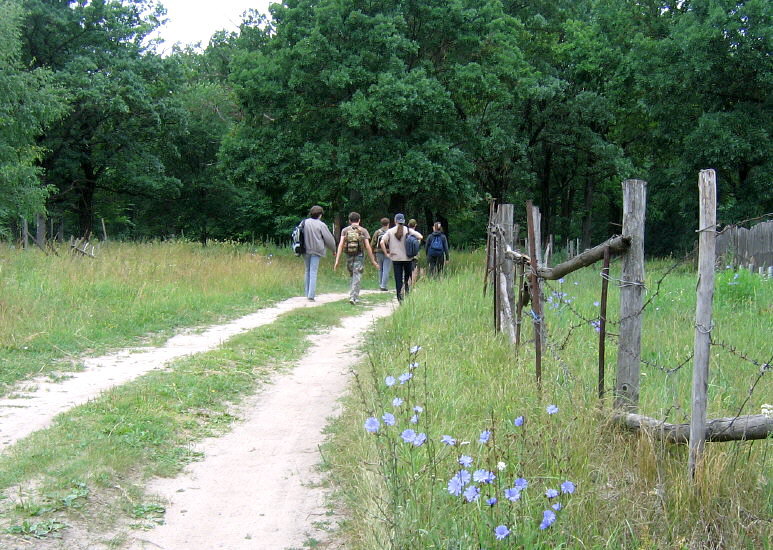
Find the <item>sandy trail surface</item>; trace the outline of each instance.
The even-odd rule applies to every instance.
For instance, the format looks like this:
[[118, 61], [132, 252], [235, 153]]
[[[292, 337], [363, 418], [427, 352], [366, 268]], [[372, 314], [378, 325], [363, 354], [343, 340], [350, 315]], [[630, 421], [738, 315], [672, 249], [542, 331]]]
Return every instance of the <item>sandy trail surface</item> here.
[[188, 330], [169, 339], [164, 345], [159, 347], [126, 349], [110, 355], [86, 359], [84, 371], [69, 375], [65, 381], [53, 381], [48, 377], [39, 377], [25, 382], [9, 394], [14, 397], [0, 399], [0, 453], [20, 439], [51, 424], [55, 416], [74, 407], [87, 402], [104, 391], [132, 380], [148, 372], [162, 367], [171, 360], [187, 355], [209, 351], [235, 335], [272, 322], [281, 314], [300, 307], [311, 307], [347, 298], [347, 294], [326, 294], [317, 296], [315, 303], [303, 297], [290, 298], [270, 307], [236, 319], [228, 323], [208, 327], [202, 331]]
[[[164, 523], [151, 531], [131, 531], [122, 548], [133, 550], [279, 550], [334, 546], [329, 529], [335, 525], [335, 515], [327, 509], [324, 476], [319, 470], [319, 446], [324, 440], [324, 428], [339, 411], [338, 401], [346, 391], [351, 367], [361, 359], [360, 345], [369, 325], [393, 312], [394, 302], [370, 308], [355, 307], [342, 326], [310, 337], [313, 345], [292, 370], [276, 376], [240, 406], [236, 414], [241, 418], [226, 435], [205, 440], [196, 446], [205, 459], [190, 465], [179, 477], [152, 481], [148, 491], [167, 503]], [[101, 392], [132, 380], [179, 357], [209, 351], [235, 335], [273, 322], [279, 315], [292, 310], [347, 299], [347, 294], [324, 294], [314, 302], [295, 297], [227, 323], [200, 330], [190, 330], [173, 337], [162, 346], [130, 349], [84, 361], [86, 369], [59, 383], [44, 377], [26, 382], [12, 393], [16, 397], [0, 399], [0, 453], [26, 435], [49, 426], [57, 415], [98, 396]], [[104, 536], [85, 532], [58, 540], [0, 540], [0, 545], [20, 543], [9, 548], [81, 549], [116, 549], [115, 542], [106, 546]]]
[[356, 348], [360, 342], [352, 339], [352, 324], [363, 327], [392, 312], [393, 304], [385, 304], [346, 320], [345, 325], [312, 337], [312, 347], [291, 372], [277, 377], [274, 382], [248, 401], [243, 410], [243, 421], [225, 436], [204, 441], [197, 449], [204, 452], [204, 460], [190, 465], [182, 476], [172, 479], [159, 479], [148, 488], [168, 502], [164, 524], [149, 531], [136, 532], [130, 548], [134, 550], [278, 550], [307, 547], [305, 543], [313, 540], [325, 545], [330, 534], [327, 528], [335, 522], [325, 507], [326, 491], [322, 485], [323, 477], [317, 467], [321, 459], [318, 447], [324, 440], [324, 427], [338, 410], [337, 402], [346, 390], [350, 369], [361, 357]]

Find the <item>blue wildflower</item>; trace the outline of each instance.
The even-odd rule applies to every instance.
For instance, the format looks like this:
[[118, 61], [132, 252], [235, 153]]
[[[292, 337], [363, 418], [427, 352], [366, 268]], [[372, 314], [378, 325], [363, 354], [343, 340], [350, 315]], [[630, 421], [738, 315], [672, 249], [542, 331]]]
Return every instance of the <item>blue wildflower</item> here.
[[410, 419], [410, 423], [415, 424], [416, 424], [419, 422], [419, 418], [418, 414], [414, 414]]
[[561, 503], [557, 502], [551, 505], [551, 506], [555, 511], [559, 511], [563, 508], [562, 507]]
[[598, 307], [600, 306], [600, 302], [598, 301], [594, 301], [593, 304], [594, 307]]
[[460, 464], [465, 467], [469, 467], [471, 466], [473, 462], [473, 458], [467, 455], [462, 455], [458, 460], [459, 464]]
[[488, 499], [487, 498], [486, 504], [491, 507], [492, 507], [497, 504], [498, 500], [496, 497], [492, 497]]
[[374, 417], [370, 417], [365, 421], [364, 426], [366, 430], [371, 433], [374, 433], [378, 431], [380, 425], [378, 420]]
[[570, 481], [566, 481], [561, 484], [561, 490], [563, 494], [573, 494], [575, 490], [575, 484]]
[[516, 479], [514, 483], [515, 488], [522, 490], [526, 489], [528, 486], [528, 481], [524, 478], [520, 478]]
[[403, 404], [404, 400], [399, 397], [395, 397], [392, 402], [392, 404], [394, 407], [398, 407]]
[[422, 348], [420, 347], [422, 346], [416, 345], [410, 348], [410, 352], [411, 354], [415, 354], [419, 352]]
[[473, 502], [478, 499], [480, 495], [480, 491], [476, 485], [470, 485], [464, 490], [463, 495], [468, 502]]
[[390, 413], [385, 413], [382, 417], [382, 419], [385, 425], [392, 426], [396, 425], [396, 420], [394, 415]]
[[489, 440], [491, 436], [491, 432], [488, 430], [484, 430], [480, 435], [479, 442], [482, 444], [486, 444]]
[[494, 473], [483, 469], [478, 469], [473, 474], [473, 480], [477, 482], [485, 483], [489, 484], [493, 482], [496, 477]]
[[516, 488], [509, 488], [504, 491], [505, 498], [513, 502], [518, 501], [521, 496], [521, 491]]
[[543, 518], [540, 524], [539, 529], [544, 530], [551, 526], [556, 520], [556, 515], [554, 511], [550, 510], [545, 510], [543, 513]]
[[456, 440], [452, 437], [449, 435], [443, 435], [441, 438], [441, 442], [445, 444], [445, 445], [452, 446], [456, 444]]
[[510, 533], [510, 530], [504, 525], [498, 525], [494, 530], [494, 532], [496, 540], [502, 540], [506, 538]]
[[396, 380], [393, 375], [392, 377], [391, 375], [385, 378], [385, 383], [387, 387], [395, 386]]
[[556, 490], [551, 488], [552, 489], [548, 489], [545, 493], [545, 496], [549, 499], [556, 498], [559, 494], [560, 493]]
[[552, 404], [548, 406], [547, 405], [546, 412], [551, 415], [557, 413], [558, 411], [559, 410], [557, 406], [553, 404]]
[[525, 421], [524, 416], [519, 416], [514, 420], [514, 424], [516, 427], [520, 427], [523, 426], [524, 422]]
[[414, 440], [416, 436], [416, 432], [411, 429], [407, 429], [402, 432], [401, 437], [405, 443], [412, 443]]
[[423, 407], [416, 405], [418, 406], [414, 406], [413, 409], [415, 412], [420, 413], [424, 411]]
[[413, 370], [419, 367], [420, 365], [420, 363], [416, 362], [411, 362], [409, 365], [409, 369]]
[[408, 372], [410, 373], [405, 373], [400, 375], [399, 378], [400, 384], [404, 384], [408, 381], [413, 377], [412, 373]]
[[565, 281], [565, 279], [564, 278], [560, 278], [558, 281], [559, 284], [563, 284]]
[[425, 433], [418, 433], [414, 438], [412, 442], [414, 446], [420, 446], [424, 443], [426, 442], [427, 437]]
[[458, 475], [456, 475], [450, 479], [448, 483], [447, 489], [450, 494], [454, 496], [460, 496], [464, 485]]
[[471, 475], [469, 471], [462, 469], [464, 470], [461, 470], [456, 474], [460, 479], [463, 484], [463, 485], [467, 485], [471, 480]]

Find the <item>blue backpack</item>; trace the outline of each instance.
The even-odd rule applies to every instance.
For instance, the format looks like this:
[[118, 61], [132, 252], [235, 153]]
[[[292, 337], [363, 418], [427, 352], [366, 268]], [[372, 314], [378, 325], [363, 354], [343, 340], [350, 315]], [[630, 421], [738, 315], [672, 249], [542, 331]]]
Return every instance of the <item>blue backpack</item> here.
[[405, 244], [406, 254], [410, 260], [418, 256], [420, 248], [420, 243], [418, 238], [414, 235], [409, 233], [406, 237]]
[[443, 238], [444, 237], [440, 234], [433, 236], [428, 249], [428, 255], [432, 257], [444, 256]]

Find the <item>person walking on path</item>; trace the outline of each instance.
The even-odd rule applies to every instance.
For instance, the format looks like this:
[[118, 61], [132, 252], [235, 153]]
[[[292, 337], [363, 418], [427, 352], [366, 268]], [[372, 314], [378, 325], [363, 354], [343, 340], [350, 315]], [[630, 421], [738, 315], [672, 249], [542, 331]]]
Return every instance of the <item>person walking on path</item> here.
[[342, 253], [346, 253], [347, 263], [347, 268], [351, 277], [350, 286], [350, 302], [353, 306], [358, 303], [361, 284], [361, 278], [364, 268], [364, 253], [367, 252], [372, 264], [379, 269], [379, 265], [376, 261], [370, 243], [370, 236], [366, 228], [360, 226], [360, 214], [352, 211], [349, 216], [350, 225], [343, 229], [337, 250], [333, 270], [337, 269]]
[[321, 258], [326, 255], [326, 249], [336, 251], [335, 240], [329, 228], [321, 219], [324, 211], [322, 207], [314, 204], [309, 211], [309, 215], [304, 224], [304, 236], [305, 252], [303, 256], [305, 264], [305, 295], [310, 302], [315, 300], [318, 269]]
[[[421, 275], [421, 268], [419, 265], [418, 255], [411, 257], [412, 264], [411, 267], [411, 273], [410, 284], [414, 288]], [[414, 219], [410, 219], [407, 224], [408, 228], [413, 231], [418, 233], [417, 225], [417, 221]]]
[[394, 217], [396, 225], [387, 231], [381, 241], [381, 247], [383, 252], [392, 260], [395, 280], [397, 298], [401, 303], [403, 298], [409, 291], [409, 283], [411, 275], [412, 261], [407, 255], [405, 245], [408, 234], [412, 234], [418, 239], [422, 239], [422, 235], [416, 231], [410, 229], [405, 226], [405, 217], [401, 212]]
[[392, 261], [383, 251], [380, 246], [380, 241], [384, 234], [388, 231], [390, 220], [385, 217], [380, 220], [381, 227], [374, 232], [370, 244], [375, 253], [376, 259], [379, 265], [379, 286], [381, 291], [387, 291], [388, 279], [392, 265]]
[[442, 224], [436, 221], [433, 226], [433, 231], [426, 240], [426, 249], [428, 261], [428, 271], [430, 276], [436, 276], [442, 272], [444, 263], [450, 260], [448, 242], [446, 237], [442, 230]]

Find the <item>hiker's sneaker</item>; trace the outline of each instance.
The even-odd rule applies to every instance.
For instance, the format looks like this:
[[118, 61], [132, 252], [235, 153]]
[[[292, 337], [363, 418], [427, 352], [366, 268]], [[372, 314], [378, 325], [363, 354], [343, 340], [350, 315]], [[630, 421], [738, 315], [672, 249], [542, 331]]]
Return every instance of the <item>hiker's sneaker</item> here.
[[314, 302], [315, 300], [315, 298], [313, 297], [308, 297], [308, 301]]
[[380, 287], [380, 290], [383, 291], [388, 291], [388, 289], [384, 287]]

